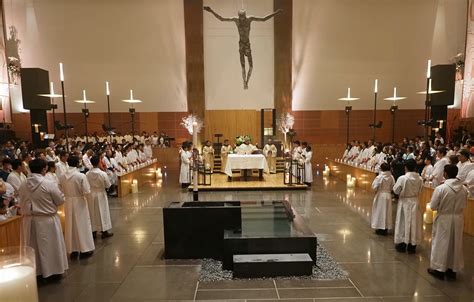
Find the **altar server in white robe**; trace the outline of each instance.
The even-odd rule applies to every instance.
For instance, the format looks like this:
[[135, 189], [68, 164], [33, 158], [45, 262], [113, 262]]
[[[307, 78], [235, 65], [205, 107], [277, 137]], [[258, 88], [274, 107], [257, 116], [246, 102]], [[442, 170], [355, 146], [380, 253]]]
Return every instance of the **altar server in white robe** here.
[[215, 152], [213, 147], [212, 146], [212, 142], [208, 140], [205, 143], [205, 145], [202, 150], [204, 160], [206, 168], [210, 169], [211, 173], [213, 173], [214, 167], [214, 154]]
[[474, 169], [474, 165], [470, 160], [470, 153], [469, 151], [465, 149], [461, 149], [459, 152], [458, 157], [459, 161], [457, 164], [458, 172], [457, 179], [459, 179], [463, 183], [466, 179], [470, 171]]
[[179, 181], [181, 184], [183, 189], [189, 186], [191, 182], [191, 173], [192, 153], [192, 143], [188, 142], [184, 142], [182, 147], [182, 151], [180, 153], [181, 164], [180, 169], [180, 174]]
[[304, 178], [303, 182], [310, 187], [313, 180], [312, 165], [311, 160], [312, 162], [312, 150], [311, 146], [306, 146], [303, 152], [302, 157], [302, 161], [304, 162], [305, 172]]
[[19, 192], [19, 189], [22, 184], [26, 182], [27, 179], [25, 175], [25, 167], [22, 162], [22, 161], [18, 159], [14, 159], [12, 162], [12, 172], [8, 175], [7, 179], [7, 183], [8, 183], [13, 187], [15, 192], [15, 196], [18, 196]]
[[22, 219], [21, 234], [22, 245], [26, 245], [34, 248], [36, 259], [36, 274], [45, 278], [63, 274], [68, 268], [67, 254], [59, 216], [57, 213], [58, 207], [64, 203], [64, 196], [56, 184], [44, 177], [47, 167], [46, 161], [40, 159], [36, 159], [31, 161], [29, 165], [32, 173], [25, 183], [21, 185], [19, 192], [23, 217]]
[[144, 151], [146, 158], [146, 160], [148, 160], [152, 159], [153, 155], [153, 152], [151, 143], [150, 139], [145, 140]]
[[428, 273], [443, 280], [445, 276], [449, 279], [456, 279], [456, 273], [462, 270], [464, 265], [463, 254], [463, 226], [464, 222], [463, 211], [466, 206], [467, 200], [467, 191], [462, 182], [455, 177], [459, 174], [456, 165], [448, 165], [444, 167], [446, 182], [437, 187], [433, 194], [429, 205], [431, 209], [437, 211], [437, 215], [434, 221], [432, 231], [432, 242], [430, 266]]
[[99, 156], [93, 156], [91, 159], [91, 163], [93, 167], [86, 175], [91, 188], [91, 192], [87, 199], [88, 201], [88, 206], [91, 222], [93, 237], [95, 237], [97, 232], [102, 232], [101, 236], [104, 239], [113, 236], [113, 233], [108, 231], [111, 230], [112, 226], [108, 201], [106, 190], [112, 185], [107, 174], [99, 168], [100, 158]]
[[92, 169], [93, 168], [91, 162], [90, 164], [90, 159], [94, 153], [93, 150], [89, 149], [90, 150], [87, 150], [85, 154], [84, 154], [82, 158], [82, 162], [86, 172]]
[[394, 193], [400, 196], [399, 197], [395, 225], [395, 232], [394, 237], [395, 247], [398, 252], [402, 252], [415, 253], [417, 244], [421, 242], [422, 238], [422, 218], [419, 206], [418, 196], [422, 190], [423, 182], [421, 177], [415, 170], [417, 165], [415, 159], [409, 159], [406, 163], [405, 168], [406, 174], [399, 177], [393, 189]]
[[448, 165], [449, 163], [449, 157], [447, 157], [447, 151], [446, 147], [440, 147], [437, 152], [437, 160], [434, 166], [432, 174], [430, 178], [432, 182], [434, 187], [435, 187], [441, 184], [444, 180], [444, 166]]
[[381, 172], [374, 180], [372, 184], [372, 188], [375, 192], [372, 209], [371, 224], [372, 229], [375, 229], [375, 233], [379, 235], [387, 235], [388, 230], [392, 229], [392, 190], [395, 184], [395, 180], [390, 171], [390, 165], [387, 163], [382, 163], [380, 167]]
[[229, 143], [229, 139], [225, 139], [222, 147], [221, 148], [221, 153], [220, 151], [221, 157], [221, 173], [224, 173], [227, 162], [228, 156], [231, 152], [232, 154], [232, 147]]
[[59, 155], [59, 161], [60, 162], [56, 163], [56, 174], [58, 178], [59, 179], [63, 173], [64, 174], [68, 169], [68, 167], [67, 160], [69, 156], [69, 153], [66, 151], [61, 151]]
[[273, 174], [277, 173], [276, 172], [276, 163], [277, 149], [275, 145], [272, 140], [273, 139], [268, 139], [268, 141], [266, 145], [265, 145], [263, 149], [263, 153], [266, 158], [269, 168], [269, 172]]
[[71, 258], [76, 258], [80, 252], [80, 258], [86, 258], [92, 255], [95, 248], [92, 232], [90, 217], [86, 195], [90, 194], [90, 186], [85, 174], [79, 172], [78, 168], [81, 160], [75, 156], [70, 156], [68, 159], [69, 170], [59, 179], [61, 189], [64, 193], [66, 201], [65, 204], [65, 240], [68, 253], [71, 254]]

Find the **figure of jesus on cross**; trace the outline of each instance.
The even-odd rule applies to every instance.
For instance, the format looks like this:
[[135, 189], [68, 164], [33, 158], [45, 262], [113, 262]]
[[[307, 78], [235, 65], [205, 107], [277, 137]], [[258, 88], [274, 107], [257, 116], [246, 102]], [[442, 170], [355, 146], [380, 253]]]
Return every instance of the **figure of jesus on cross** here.
[[[252, 57], [250, 41], [249, 37], [251, 25], [251, 21], [266, 21], [283, 11], [279, 9], [273, 13], [268, 15], [264, 17], [257, 17], [251, 16], [247, 17], [245, 10], [240, 10], [237, 17], [233, 17], [227, 18], [221, 16], [215, 12], [211, 7], [205, 6], [204, 10], [209, 12], [213, 14], [218, 20], [222, 21], [233, 22], [236, 24], [239, 34], [239, 45], [240, 61], [242, 69], [242, 74], [244, 89], [248, 89], [248, 84], [252, 73], [253, 65], [253, 61]], [[248, 73], [246, 71], [246, 66], [245, 57], [247, 57], [248, 62], [249, 66]]]

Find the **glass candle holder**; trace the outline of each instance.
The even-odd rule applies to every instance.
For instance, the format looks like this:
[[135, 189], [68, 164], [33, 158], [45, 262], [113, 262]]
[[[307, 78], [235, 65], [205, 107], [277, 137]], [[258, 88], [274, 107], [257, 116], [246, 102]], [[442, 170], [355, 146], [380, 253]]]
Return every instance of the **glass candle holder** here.
[[0, 301], [8, 301], [12, 302], [29, 301], [35, 302], [38, 301], [38, 295], [36, 279], [36, 275], [35, 252], [33, 248], [26, 246], [18, 247], [0, 248]]

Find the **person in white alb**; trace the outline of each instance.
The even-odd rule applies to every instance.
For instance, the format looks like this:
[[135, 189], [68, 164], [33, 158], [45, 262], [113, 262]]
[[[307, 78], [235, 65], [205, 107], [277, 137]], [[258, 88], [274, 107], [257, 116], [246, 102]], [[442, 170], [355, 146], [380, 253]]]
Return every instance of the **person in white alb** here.
[[229, 143], [229, 139], [225, 139], [222, 147], [221, 148], [221, 153], [220, 151], [221, 157], [221, 173], [224, 173], [227, 163], [228, 156], [232, 151], [232, 147]]
[[437, 211], [437, 215], [433, 223], [432, 234], [430, 267], [427, 272], [439, 279], [444, 279], [445, 275], [448, 279], [456, 279], [456, 273], [462, 270], [464, 266], [463, 253], [463, 227], [464, 223], [463, 210], [466, 206], [467, 200], [467, 191], [460, 180], [455, 177], [459, 174], [456, 165], [448, 165], [444, 167], [446, 181], [444, 184], [437, 187], [433, 194], [429, 205], [431, 209]]
[[425, 158], [424, 163], [425, 165], [422, 171], [421, 176], [424, 182], [429, 181], [434, 169], [432, 163], [433, 158], [429, 155]]
[[268, 143], [264, 146], [263, 150], [263, 154], [266, 158], [269, 168], [269, 172], [273, 174], [277, 173], [276, 172], [276, 163], [277, 149], [275, 145], [272, 140], [273, 139], [268, 139]]
[[112, 226], [108, 201], [106, 190], [111, 187], [111, 182], [109, 180], [109, 176], [103, 171], [99, 167], [100, 160], [99, 156], [93, 156], [91, 159], [91, 163], [93, 167], [86, 175], [86, 176], [91, 188], [91, 192], [87, 199], [88, 201], [88, 207], [90, 216], [93, 235], [95, 239], [97, 232], [101, 232], [102, 239], [113, 236], [113, 233], [109, 232], [111, 230]]
[[371, 226], [377, 235], [387, 235], [388, 230], [392, 229], [392, 190], [395, 184], [395, 180], [390, 171], [390, 165], [387, 163], [382, 163], [380, 167], [381, 172], [374, 180], [372, 184], [372, 188], [375, 192], [375, 196], [373, 201], [371, 221]]
[[215, 152], [213, 147], [212, 146], [212, 142], [208, 140], [205, 143], [205, 145], [202, 150], [203, 157], [206, 168], [210, 169], [211, 173], [213, 173], [214, 167], [214, 154]]
[[61, 151], [59, 155], [59, 162], [56, 163], [56, 174], [58, 178], [59, 179], [63, 173], [64, 174], [68, 169], [68, 167], [67, 160], [69, 156], [69, 153], [65, 151]]
[[461, 149], [459, 152], [458, 157], [459, 161], [457, 165], [458, 170], [457, 179], [459, 179], [462, 183], [466, 180], [468, 173], [474, 169], [474, 165], [470, 160], [470, 153], [469, 151], [465, 149]]
[[304, 164], [305, 172], [303, 182], [310, 187], [313, 181], [312, 164], [312, 162], [311, 164], [313, 154], [311, 146], [306, 145], [304, 150], [303, 151], [302, 156], [302, 160]]
[[72, 259], [77, 258], [78, 254], [82, 258], [86, 258], [91, 256], [95, 248], [93, 237], [90, 217], [86, 195], [90, 194], [90, 186], [85, 174], [79, 172], [78, 168], [81, 160], [75, 156], [69, 156], [68, 161], [69, 168], [67, 172], [62, 175], [59, 180], [61, 189], [64, 193], [66, 201], [65, 204], [65, 235], [66, 248]]
[[448, 165], [449, 163], [449, 159], [447, 156], [447, 151], [446, 147], [440, 147], [437, 152], [437, 160], [434, 166], [432, 174], [430, 178], [430, 179], [433, 183], [434, 188], [435, 187], [441, 184], [444, 180], [444, 166]]
[[182, 150], [180, 154], [181, 163], [179, 181], [182, 186], [182, 188], [185, 188], [189, 186], [191, 182], [191, 166], [193, 153], [192, 152], [192, 143], [188, 142], [184, 142], [182, 146]]
[[415, 171], [417, 165], [415, 159], [409, 159], [405, 165], [405, 175], [399, 177], [393, 189], [394, 193], [400, 196], [399, 198], [395, 223], [395, 231], [394, 235], [395, 249], [399, 252], [415, 253], [417, 244], [421, 242], [422, 238], [422, 218], [419, 206], [418, 196], [422, 190], [423, 182], [419, 174]]
[[86, 170], [86, 173], [89, 169], [90, 170], [93, 168], [91, 163], [90, 160], [90, 159], [94, 153], [90, 148], [89, 151], [88, 149], [84, 155], [83, 154], [82, 161], [83, 165]]
[[12, 172], [8, 175], [7, 182], [8, 183], [13, 187], [15, 192], [15, 196], [18, 196], [19, 192], [19, 189], [22, 184], [26, 182], [27, 178], [25, 175], [25, 168], [21, 160], [17, 159], [16, 159], [12, 161]]
[[147, 161], [148, 160], [152, 159], [153, 155], [152, 145], [151, 144], [150, 139], [145, 140], [144, 150], [145, 156]]
[[53, 278], [60, 277], [68, 268], [67, 254], [59, 216], [57, 213], [58, 207], [64, 203], [64, 196], [56, 184], [44, 178], [47, 167], [46, 161], [39, 159], [35, 159], [30, 162], [31, 175], [26, 182], [22, 184], [19, 191], [23, 218], [22, 219], [21, 235], [22, 245], [30, 246], [35, 250], [36, 260], [36, 274], [45, 278]]
[[245, 139], [244, 143], [239, 146], [235, 149], [236, 153], [241, 155], [252, 154], [253, 152], [258, 150], [257, 147], [251, 144], [249, 139]]

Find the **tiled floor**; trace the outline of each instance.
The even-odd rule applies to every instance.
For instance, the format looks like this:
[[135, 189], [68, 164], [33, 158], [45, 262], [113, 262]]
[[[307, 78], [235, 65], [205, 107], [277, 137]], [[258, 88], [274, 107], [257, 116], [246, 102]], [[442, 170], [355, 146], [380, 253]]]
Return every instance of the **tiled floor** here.
[[430, 301], [434, 302], [455, 301], [474, 301], [474, 237], [466, 236], [464, 242], [466, 269], [456, 282], [445, 282], [433, 279], [426, 272], [429, 262], [431, 226], [425, 226], [425, 242], [420, 246], [418, 255], [397, 254], [393, 247], [393, 237], [382, 238], [374, 235], [368, 224], [373, 194], [358, 189], [347, 191], [345, 185], [332, 178], [326, 179], [317, 177], [312, 189], [307, 191], [294, 191], [212, 192], [200, 193], [200, 200], [267, 200], [288, 199], [301, 215], [305, 218], [312, 229], [331, 254], [349, 274], [349, 279], [334, 281], [292, 280], [226, 281], [211, 283], [198, 282], [200, 264], [199, 260], [170, 261], [162, 259], [163, 247], [162, 208], [169, 201], [191, 200], [192, 196], [178, 187], [176, 173], [169, 172], [167, 178], [136, 194], [120, 199], [111, 199], [111, 212], [115, 236], [106, 240], [96, 239], [96, 251], [92, 259], [70, 262], [70, 269], [61, 283], [40, 286], [40, 300], [45, 302], [58, 301], [189, 301], [197, 300], [232, 301], [303, 301], [359, 302], [388, 301], [392, 302], [411, 301]]

